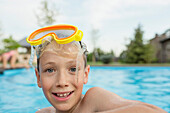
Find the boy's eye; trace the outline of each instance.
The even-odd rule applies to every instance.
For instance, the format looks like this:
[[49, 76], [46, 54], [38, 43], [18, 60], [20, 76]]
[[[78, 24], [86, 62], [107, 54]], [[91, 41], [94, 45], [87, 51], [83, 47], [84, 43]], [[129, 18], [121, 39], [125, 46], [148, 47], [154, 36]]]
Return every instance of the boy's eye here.
[[50, 68], [45, 71], [49, 73], [50, 73], [54, 72], [54, 69]]
[[72, 72], [76, 72], [76, 67], [72, 67], [74, 68], [70, 68], [71, 73]]

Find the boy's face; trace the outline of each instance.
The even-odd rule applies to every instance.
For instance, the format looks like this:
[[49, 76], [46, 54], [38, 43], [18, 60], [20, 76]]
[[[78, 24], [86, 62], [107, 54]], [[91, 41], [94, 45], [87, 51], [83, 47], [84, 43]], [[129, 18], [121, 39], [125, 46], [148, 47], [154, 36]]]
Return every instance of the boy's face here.
[[70, 110], [70, 109], [75, 107], [79, 101], [81, 97], [83, 86], [83, 84], [86, 84], [88, 80], [88, 76], [90, 67], [88, 65], [85, 69], [84, 64], [85, 63], [82, 55], [79, 59], [78, 72], [77, 78], [76, 76], [76, 71], [77, 55], [73, 54], [70, 53], [70, 56], [64, 57], [62, 54], [61, 56], [57, 53], [50, 51], [45, 51], [41, 57], [39, 67], [40, 67], [40, 71], [38, 72], [36, 68], [36, 70], [37, 82], [39, 87], [42, 88], [45, 95], [48, 100], [57, 110], [64, 111]]

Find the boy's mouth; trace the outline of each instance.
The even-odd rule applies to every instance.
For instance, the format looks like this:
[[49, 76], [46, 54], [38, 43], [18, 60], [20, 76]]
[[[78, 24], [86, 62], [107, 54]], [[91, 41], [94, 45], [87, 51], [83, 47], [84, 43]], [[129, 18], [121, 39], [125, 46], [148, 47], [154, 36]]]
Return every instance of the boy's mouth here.
[[74, 91], [70, 91], [72, 92], [65, 92], [55, 93], [51, 93], [57, 97], [61, 98], [65, 98], [71, 95]]

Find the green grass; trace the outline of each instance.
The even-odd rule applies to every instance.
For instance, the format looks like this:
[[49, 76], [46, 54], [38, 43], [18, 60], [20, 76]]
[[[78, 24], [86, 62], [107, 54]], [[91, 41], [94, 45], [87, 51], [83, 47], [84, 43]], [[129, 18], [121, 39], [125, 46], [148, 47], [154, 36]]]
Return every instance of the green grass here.
[[170, 66], [170, 63], [155, 63], [141, 64], [128, 64], [117, 62], [113, 62], [108, 64], [104, 64], [101, 62], [87, 62], [88, 65], [95, 66]]

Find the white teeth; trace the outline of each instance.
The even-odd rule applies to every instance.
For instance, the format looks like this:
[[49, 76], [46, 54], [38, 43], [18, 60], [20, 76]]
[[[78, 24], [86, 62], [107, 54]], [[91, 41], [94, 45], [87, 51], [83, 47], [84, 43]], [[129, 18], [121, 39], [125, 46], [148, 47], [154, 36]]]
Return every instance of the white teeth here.
[[70, 94], [71, 94], [71, 92], [69, 93], [59, 94], [56, 95], [59, 97], [66, 97]]

